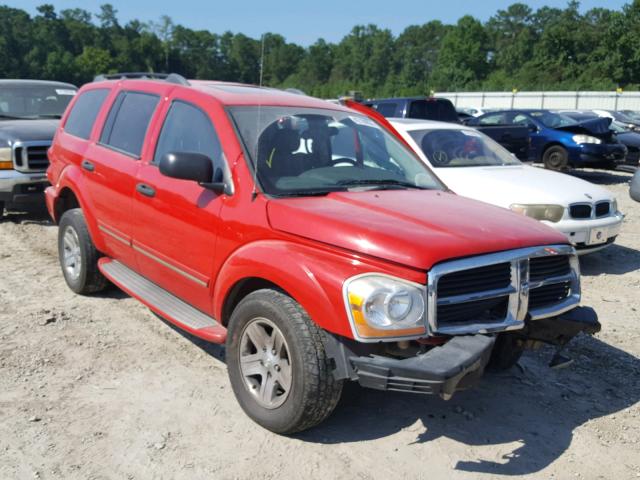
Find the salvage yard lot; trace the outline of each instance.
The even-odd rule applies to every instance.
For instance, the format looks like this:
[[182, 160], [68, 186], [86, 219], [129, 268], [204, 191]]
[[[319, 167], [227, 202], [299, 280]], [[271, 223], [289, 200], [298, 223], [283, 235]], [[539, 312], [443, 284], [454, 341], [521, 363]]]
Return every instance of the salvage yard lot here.
[[477, 390], [460, 393], [447, 403], [437, 398], [349, 389], [334, 415], [319, 427], [293, 437], [280, 437], [258, 427], [240, 410], [227, 380], [223, 350], [178, 332], [137, 302], [114, 288], [96, 297], [77, 297], [66, 287], [58, 266], [55, 227], [42, 215], [12, 215], [0, 224], [0, 479], [225, 478], [360, 478], [487, 478], [518, 475], [533, 478], [640, 478], [640, 205], [628, 198], [628, 173], [585, 171], [574, 174], [613, 190], [627, 219], [616, 245], [581, 259], [584, 304], [596, 308], [604, 329], [598, 336], [577, 338], [567, 350], [577, 361], [565, 370], [547, 369], [552, 350], [546, 348], [523, 356], [520, 369], [486, 376]]

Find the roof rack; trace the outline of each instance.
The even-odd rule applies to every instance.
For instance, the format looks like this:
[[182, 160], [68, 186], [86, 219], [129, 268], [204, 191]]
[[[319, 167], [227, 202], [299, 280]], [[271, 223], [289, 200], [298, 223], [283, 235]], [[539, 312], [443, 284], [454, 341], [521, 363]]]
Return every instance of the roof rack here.
[[175, 73], [168, 74], [164, 73], [146, 72], [121, 72], [123, 73], [105, 74], [101, 74], [94, 77], [94, 82], [109, 80], [134, 79], [141, 79], [162, 80], [167, 82], [185, 86], [189, 86], [190, 84], [187, 79], [180, 75]]

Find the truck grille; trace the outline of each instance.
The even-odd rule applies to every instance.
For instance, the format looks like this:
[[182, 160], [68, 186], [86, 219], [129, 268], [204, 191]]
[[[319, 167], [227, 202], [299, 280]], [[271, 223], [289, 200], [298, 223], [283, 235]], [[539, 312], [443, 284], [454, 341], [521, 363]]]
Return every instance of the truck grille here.
[[561, 283], [551, 284], [536, 288], [530, 291], [529, 302], [529, 309], [536, 309], [553, 305], [565, 299], [570, 293], [570, 282], [566, 281]]
[[580, 295], [577, 260], [572, 246], [559, 246], [526, 248], [447, 262], [433, 267], [428, 275], [428, 321], [432, 332], [442, 334], [457, 334], [500, 331], [523, 327], [527, 313], [532, 319], [543, 318], [558, 314], [578, 304]]
[[18, 171], [29, 173], [30, 172], [43, 172], [47, 169], [49, 164], [47, 152], [52, 142], [40, 141], [37, 142], [21, 142], [14, 144], [13, 151], [14, 165]]

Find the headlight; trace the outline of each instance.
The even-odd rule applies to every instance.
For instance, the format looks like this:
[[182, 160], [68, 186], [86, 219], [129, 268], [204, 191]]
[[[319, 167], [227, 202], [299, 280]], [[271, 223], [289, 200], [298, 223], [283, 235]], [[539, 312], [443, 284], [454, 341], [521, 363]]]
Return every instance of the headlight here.
[[364, 340], [383, 338], [407, 337], [412, 336], [417, 337], [426, 334], [424, 286], [382, 274], [364, 274], [352, 278], [346, 281], [343, 289], [347, 311], [350, 318], [354, 334], [357, 339]]
[[579, 135], [574, 135], [572, 138], [575, 143], [580, 144], [601, 144], [602, 140], [598, 138], [592, 136], [581, 134], [577, 134]]
[[556, 222], [560, 221], [564, 214], [564, 207], [560, 205], [547, 205], [543, 204], [539, 205], [511, 204], [510, 209], [513, 211], [538, 220], [544, 220], [552, 222]]
[[12, 152], [11, 148], [0, 148], [0, 170], [9, 170], [13, 169]]

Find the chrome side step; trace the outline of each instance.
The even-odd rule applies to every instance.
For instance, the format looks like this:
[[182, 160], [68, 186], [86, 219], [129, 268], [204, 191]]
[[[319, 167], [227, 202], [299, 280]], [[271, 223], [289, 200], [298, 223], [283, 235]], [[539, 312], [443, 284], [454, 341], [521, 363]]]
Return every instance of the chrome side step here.
[[183, 329], [203, 339], [216, 343], [225, 343], [227, 330], [213, 318], [198, 310], [116, 260], [102, 257], [98, 264], [100, 271], [111, 281], [127, 293], [139, 300], [159, 315]]

